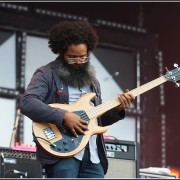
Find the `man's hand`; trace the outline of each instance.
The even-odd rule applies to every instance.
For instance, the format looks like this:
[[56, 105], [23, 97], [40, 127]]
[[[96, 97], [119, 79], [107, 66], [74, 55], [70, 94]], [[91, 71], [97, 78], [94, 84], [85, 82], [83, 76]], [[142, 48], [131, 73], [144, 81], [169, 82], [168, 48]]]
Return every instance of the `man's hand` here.
[[66, 112], [64, 120], [64, 123], [67, 128], [70, 129], [70, 130], [75, 137], [78, 137], [78, 133], [83, 134], [84, 134], [84, 131], [88, 130], [88, 127], [85, 125], [87, 125], [87, 121], [83, 120], [77, 115], [74, 113], [70, 112]]
[[127, 88], [124, 93], [118, 94], [118, 97], [121, 104], [115, 108], [117, 111], [120, 111], [131, 106], [132, 103], [134, 102], [135, 98], [131, 93], [128, 93], [129, 91]]

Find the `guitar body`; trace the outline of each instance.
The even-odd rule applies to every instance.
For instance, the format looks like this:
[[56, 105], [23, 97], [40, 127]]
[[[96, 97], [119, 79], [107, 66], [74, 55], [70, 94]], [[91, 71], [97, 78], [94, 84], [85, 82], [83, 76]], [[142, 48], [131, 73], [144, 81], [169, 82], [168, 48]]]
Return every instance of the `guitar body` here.
[[[85, 148], [85, 147], [89, 140], [91, 136], [95, 134], [99, 134], [103, 133], [107, 131], [107, 127], [101, 127], [97, 125], [96, 121], [97, 117], [95, 117], [91, 118], [90, 114], [88, 114], [88, 110], [92, 111], [94, 107], [90, 105], [90, 100], [94, 98], [95, 97], [95, 93], [87, 93], [81, 97], [75, 102], [71, 104], [58, 104], [60, 103], [49, 104], [49, 106], [66, 110], [70, 112], [74, 112], [75, 113], [81, 117], [81, 119], [88, 121], [88, 130], [87, 132], [86, 130], [84, 135], [79, 134], [77, 138], [73, 136], [71, 132], [65, 127], [57, 127], [56, 125], [49, 123], [40, 123], [33, 121], [32, 126], [33, 132], [37, 140], [43, 149], [52, 155], [57, 156], [55, 157], [66, 158], [71, 157], [75, 155]], [[51, 146], [50, 144], [55, 144], [55, 146]]]

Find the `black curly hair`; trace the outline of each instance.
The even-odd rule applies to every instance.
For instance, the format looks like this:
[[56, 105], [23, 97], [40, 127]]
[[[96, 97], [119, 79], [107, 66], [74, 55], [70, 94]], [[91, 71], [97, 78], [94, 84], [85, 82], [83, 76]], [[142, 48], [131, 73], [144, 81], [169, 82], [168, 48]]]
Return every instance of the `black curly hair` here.
[[98, 42], [99, 39], [95, 31], [89, 23], [85, 21], [62, 21], [52, 27], [48, 30], [49, 36], [49, 40], [48, 42], [49, 46], [54, 53], [57, 54], [62, 54], [67, 51], [68, 46], [72, 44], [78, 44], [85, 43], [87, 46], [88, 52], [93, 50], [96, 46]]

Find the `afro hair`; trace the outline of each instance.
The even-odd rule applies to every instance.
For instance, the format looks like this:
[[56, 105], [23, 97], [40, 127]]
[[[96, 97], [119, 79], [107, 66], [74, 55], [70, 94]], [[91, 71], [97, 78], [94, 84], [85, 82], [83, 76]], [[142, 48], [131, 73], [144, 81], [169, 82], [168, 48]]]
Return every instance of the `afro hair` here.
[[89, 23], [85, 21], [62, 21], [52, 27], [48, 30], [49, 36], [49, 40], [48, 42], [49, 46], [54, 53], [57, 54], [63, 54], [67, 49], [69, 45], [74, 44], [86, 44], [88, 49], [88, 51], [93, 51], [97, 44], [99, 39], [95, 31]]

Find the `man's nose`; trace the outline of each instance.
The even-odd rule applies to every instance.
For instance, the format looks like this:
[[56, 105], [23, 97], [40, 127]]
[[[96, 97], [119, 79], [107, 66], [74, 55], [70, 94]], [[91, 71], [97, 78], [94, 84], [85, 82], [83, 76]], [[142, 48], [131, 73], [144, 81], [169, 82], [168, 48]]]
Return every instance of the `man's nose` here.
[[78, 57], [76, 61], [76, 64], [81, 64], [82, 62], [80, 57]]

